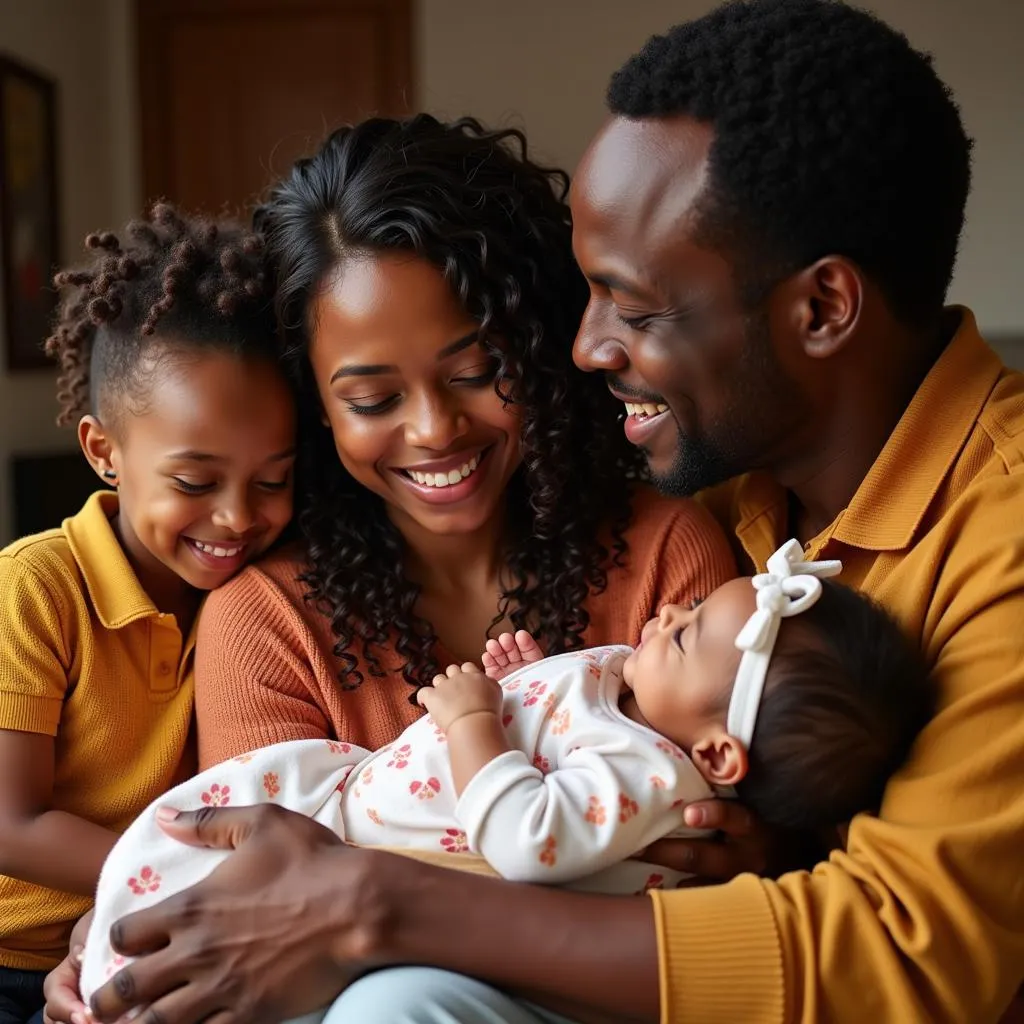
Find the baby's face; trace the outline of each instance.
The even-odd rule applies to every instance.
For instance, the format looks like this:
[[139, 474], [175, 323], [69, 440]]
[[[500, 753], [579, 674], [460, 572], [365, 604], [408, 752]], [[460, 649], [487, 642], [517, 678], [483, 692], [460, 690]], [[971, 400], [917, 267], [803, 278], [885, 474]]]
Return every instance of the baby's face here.
[[687, 750], [713, 726], [724, 726], [733, 684], [741, 656], [734, 640], [756, 608], [756, 596], [749, 577], [727, 582], [717, 589], [701, 604], [691, 609], [676, 605], [663, 606], [658, 616], [647, 623], [642, 632], [641, 643], [625, 662], [623, 672], [624, 683], [632, 690], [637, 707], [652, 728]]

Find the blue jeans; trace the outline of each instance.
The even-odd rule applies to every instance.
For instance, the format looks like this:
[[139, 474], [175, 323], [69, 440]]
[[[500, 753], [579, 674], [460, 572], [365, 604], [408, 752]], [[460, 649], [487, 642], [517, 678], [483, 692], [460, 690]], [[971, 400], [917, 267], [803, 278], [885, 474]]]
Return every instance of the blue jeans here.
[[44, 1003], [43, 984], [47, 972], [22, 970], [0, 967], [0, 1024], [35, 1024], [34, 1017], [41, 1021]]
[[328, 1009], [322, 1024], [574, 1024], [566, 1018], [524, 1001], [516, 999], [472, 978], [434, 968], [420, 967], [399, 967], [378, 970], [354, 982]]

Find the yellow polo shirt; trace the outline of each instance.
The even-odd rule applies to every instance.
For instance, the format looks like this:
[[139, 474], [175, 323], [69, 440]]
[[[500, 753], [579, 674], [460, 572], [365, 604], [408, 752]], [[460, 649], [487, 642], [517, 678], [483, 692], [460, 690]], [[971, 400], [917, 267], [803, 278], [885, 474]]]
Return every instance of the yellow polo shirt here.
[[[879, 817], [860, 815], [851, 824], [847, 848], [810, 872], [796, 872], [774, 883], [747, 875], [721, 886], [653, 894], [660, 952], [663, 1022], [832, 1023], [981, 1024], [997, 1020], [1024, 977], [1024, 374], [1008, 370], [982, 340], [971, 313], [963, 309], [960, 329], [926, 379], [846, 510], [806, 547], [811, 558], [842, 558], [844, 581], [865, 591], [890, 610], [925, 653], [940, 692], [940, 710], [919, 739], [908, 765], [890, 782]], [[764, 476], [750, 475], [709, 493], [706, 501], [735, 534], [748, 560], [759, 568], [786, 537], [786, 494]]]
[[[192, 638], [184, 642], [174, 616], [160, 613], [140, 585], [108, 522], [119, 506], [116, 494], [100, 491], [58, 529], [23, 539], [0, 551], [0, 729], [40, 733], [56, 737], [53, 807], [120, 832], [174, 782], [186, 756], [193, 705]], [[87, 898], [51, 890], [0, 875], [0, 966], [48, 970], [66, 954], [72, 924], [92, 905]]]

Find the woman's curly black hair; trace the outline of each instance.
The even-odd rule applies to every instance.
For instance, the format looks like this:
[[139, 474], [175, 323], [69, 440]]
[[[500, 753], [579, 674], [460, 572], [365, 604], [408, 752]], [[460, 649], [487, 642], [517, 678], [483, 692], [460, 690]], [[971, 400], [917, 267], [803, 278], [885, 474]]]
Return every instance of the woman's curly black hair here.
[[586, 596], [605, 587], [608, 564], [626, 551], [623, 534], [631, 509], [628, 481], [642, 473], [642, 455], [627, 442], [615, 416], [619, 409], [599, 376], [579, 373], [571, 362], [572, 343], [588, 298], [586, 284], [573, 259], [565, 172], [542, 168], [528, 159], [525, 139], [518, 130], [488, 131], [472, 118], [448, 124], [420, 114], [405, 120], [377, 118], [334, 132], [312, 158], [299, 161], [288, 178], [276, 186], [255, 218], [277, 276], [277, 311], [291, 365], [296, 369], [305, 416], [303, 448], [311, 455], [300, 475], [300, 523], [308, 543], [308, 597], [331, 621], [342, 686], [351, 689], [364, 681], [352, 643], [361, 641], [370, 675], [382, 675], [379, 652], [392, 643], [403, 661], [403, 677], [412, 686], [426, 685], [437, 671], [434, 629], [415, 612], [419, 590], [404, 573], [404, 540], [383, 511], [381, 499], [354, 481], [340, 465], [330, 433], [312, 419], [320, 407], [306, 354], [310, 306], [327, 274], [353, 255], [400, 250], [415, 254], [440, 269], [455, 296], [480, 326], [482, 343], [499, 366], [494, 386], [499, 395], [522, 406], [521, 463], [508, 489], [507, 585], [495, 622], [507, 615], [515, 627], [531, 630], [550, 654], [580, 647], [587, 624]]
[[750, 298], [787, 275], [831, 253], [856, 261], [882, 290], [894, 312], [912, 325], [930, 327], [938, 320], [952, 276], [970, 182], [971, 145], [950, 92], [935, 73], [930, 56], [913, 49], [906, 37], [866, 12], [834, 0], [736, 0], [651, 39], [612, 76], [606, 99], [611, 112], [629, 118], [688, 116], [711, 125], [714, 133], [709, 159], [711, 171], [698, 227], [710, 247], [727, 250], [740, 267], [740, 283]]
[[237, 225], [184, 216], [166, 201], [154, 204], [147, 218], [128, 223], [123, 240], [111, 232], [90, 233], [84, 242], [92, 257], [86, 266], [57, 272], [53, 284], [66, 292], [45, 349], [58, 363], [59, 425], [72, 424], [88, 412], [116, 419], [122, 408], [114, 399], [126, 399], [137, 409], [148, 385], [153, 345], [222, 348], [239, 354], [278, 359], [271, 281], [264, 264], [262, 238]]

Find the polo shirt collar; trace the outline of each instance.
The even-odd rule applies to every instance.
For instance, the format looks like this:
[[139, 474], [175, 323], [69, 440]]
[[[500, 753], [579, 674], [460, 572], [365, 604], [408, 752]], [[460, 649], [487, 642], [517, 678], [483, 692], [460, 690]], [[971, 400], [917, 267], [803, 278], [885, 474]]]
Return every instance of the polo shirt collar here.
[[[956, 306], [962, 320], [958, 329], [922, 383], [850, 503], [823, 534], [849, 546], [878, 551], [894, 551], [908, 548], [935, 496], [961, 452], [1004, 368], [997, 354], [982, 340], [972, 311]], [[741, 479], [736, 492], [737, 535], [760, 569], [761, 552], [772, 553], [787, 529], [786, 491], [765, 473], [752, 473]]]
[[84, 579], [93, 605], [103, 626], [108, 629], [118, 629], [140, 619], [158, 615], [158, 610], [143, 589], [113, 530], [110, 519], [118, 513], [119, 501], [116, 493], [101, 490], [90, 497], [80, 512], [64, 521], [62, 529], [68, 539], [70, 548]]

